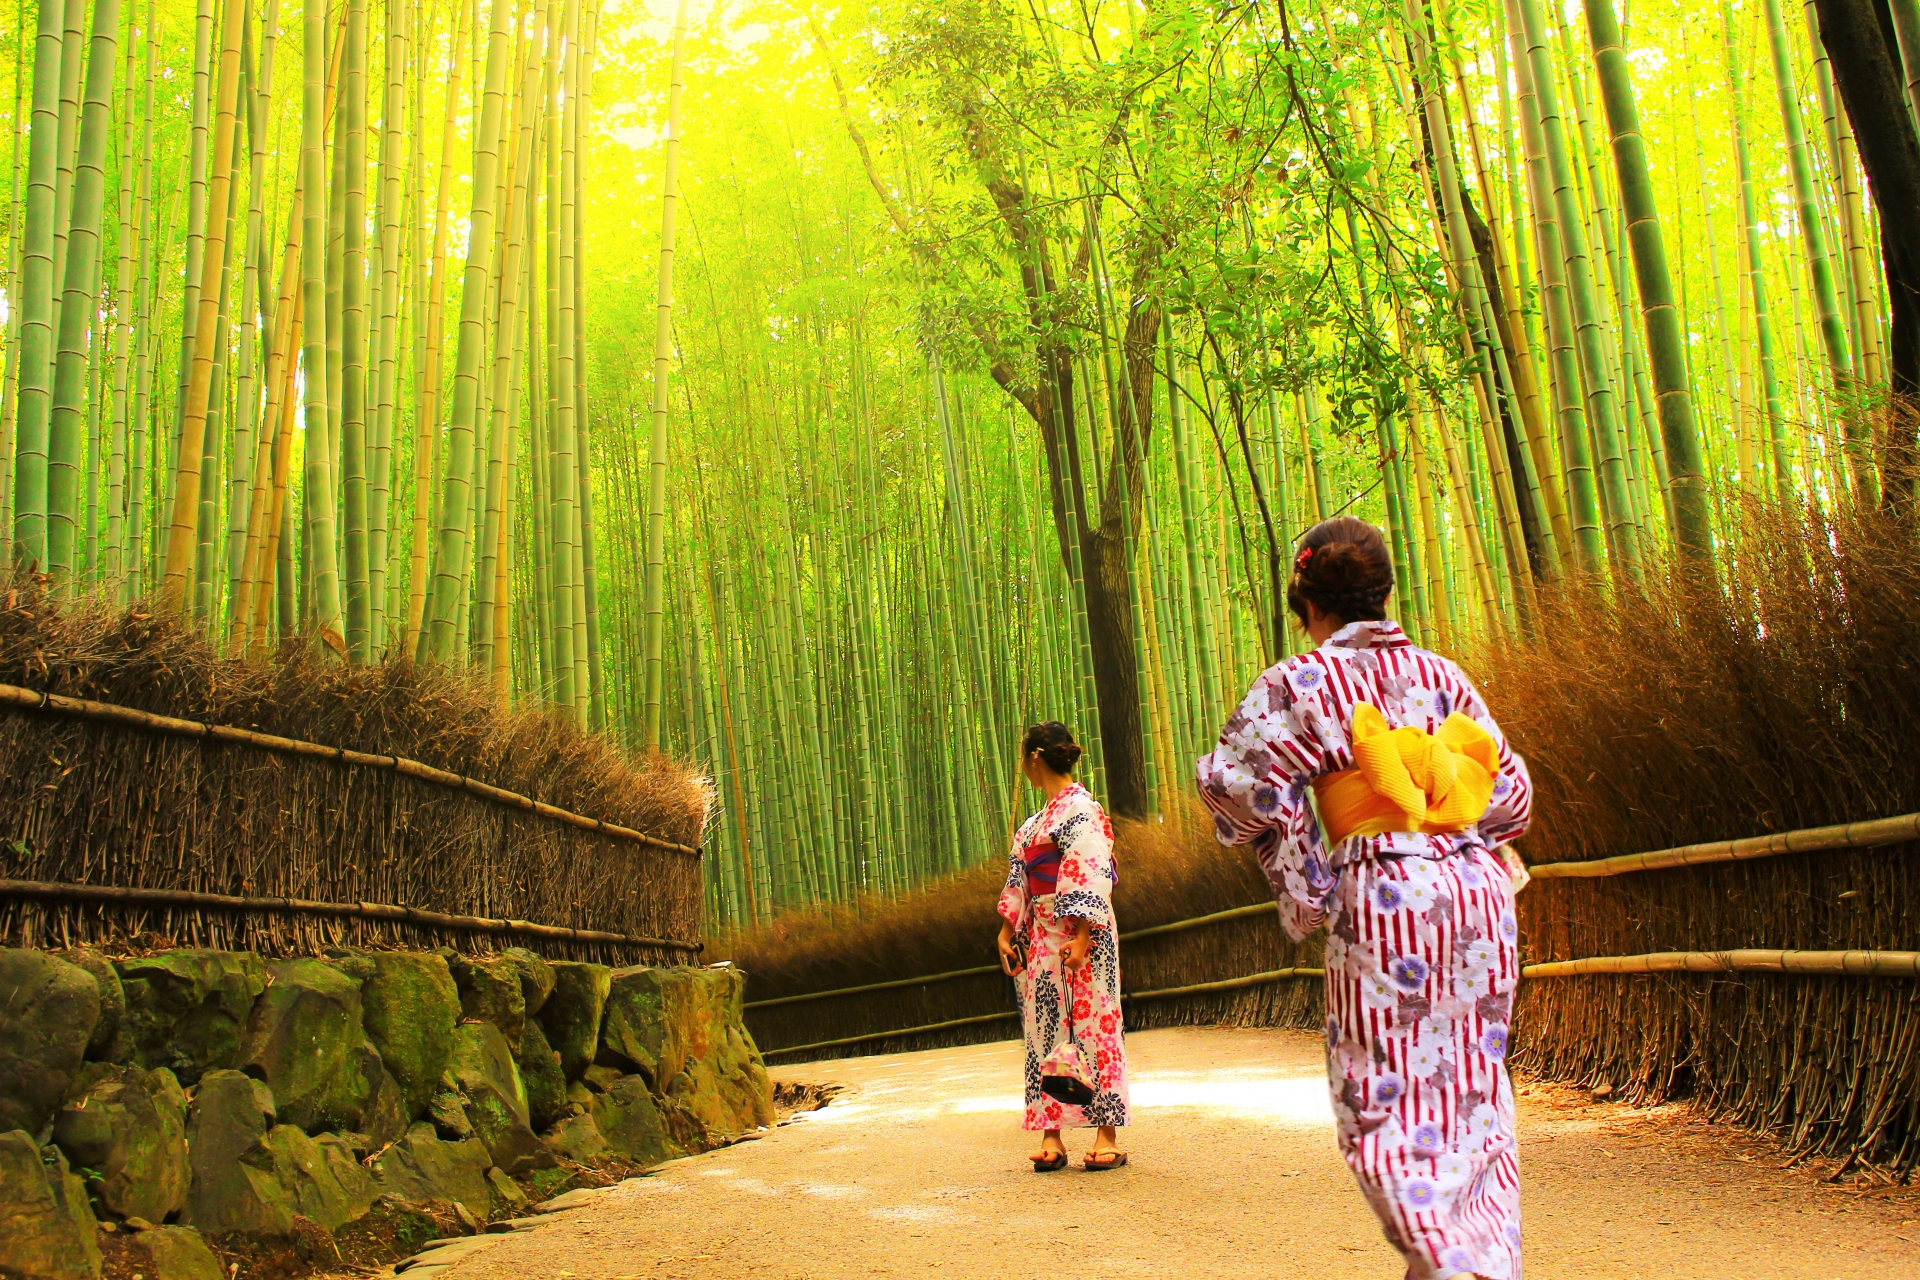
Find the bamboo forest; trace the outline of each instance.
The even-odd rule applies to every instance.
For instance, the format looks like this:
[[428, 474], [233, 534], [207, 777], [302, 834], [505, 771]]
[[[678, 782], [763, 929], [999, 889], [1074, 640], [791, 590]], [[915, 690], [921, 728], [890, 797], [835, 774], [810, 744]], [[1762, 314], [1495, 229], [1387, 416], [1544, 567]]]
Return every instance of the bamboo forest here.
[[1914, 396], [1920, 389], [1920, 0], [889, 0], [843, 7], [759, 0], [16, 0], [0, 83], [10, 96], [0, 517], [12, 564], [62, 595], [180, 613], [227, 655], [264, 661], [291, 644], [343, 663], [451, 663], [513, 708], [546, 708], [628, 748], [689, 758], [711, 781], [705, 909], [716, 927], [904, 887], [1000, 856], [1023, 802], [1015, 748], [1022, 725], [1060, 718], [1088, 743], [1088, 784], [1117, 816], [1152, 819], [1186, 807], [1194, 761], [1255, 673], [1306, 642], [1285, 616], [1292, 541], [1320, 518], [1354, 513], [1390, 532], [1400, 619], [1417, 642], [1451, 653], [1535, 630], [1566, 583], [1624, 594], [1667, 574], [1734, 592], [1743, 511], [1906, 511], [1915, 500]]

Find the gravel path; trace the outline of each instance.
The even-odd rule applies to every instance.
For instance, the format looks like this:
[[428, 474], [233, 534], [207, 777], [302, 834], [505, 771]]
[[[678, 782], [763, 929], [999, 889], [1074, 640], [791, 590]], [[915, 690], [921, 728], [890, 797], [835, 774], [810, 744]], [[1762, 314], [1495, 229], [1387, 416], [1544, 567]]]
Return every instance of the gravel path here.
[[[724, 1280], [747, 1276], [817, 1280], [908, 1274], [1010, 1280], [1083, 1272], [1119, 1277], [1256, 1276], [1390, 1280], [1402, 1274], [1334, 1149], [1318, 1036], [1292, 1031], [1166, 1029], [1129, 1036], [1136, 1124], [1122, 1134], [1133, 1163], [1115, 1173], [1032, 1175], [1023, 1157], [1034, 1140], [1018, 1131], [1017, 1042], [777, 1068], [778, 1078], [851, 1085], [851, 1093], [762, 1139], [679, 1162], [474, 1253], [442, 1274], [456, 1280]], [[1671, 1107], [1648, 1111], [1592, 1103], [1570, 1089], [1522, 1086], [1520, 1112], [1529, 1280], [1785, 1280], [1920, 1276], [1920, 1189], [1827, 1184], [1805, 1166], [1789, 1170], [1773, 1146]], [[1086, 1133], [1067, 1135], [1075, 1153], [1088, 1146]]]

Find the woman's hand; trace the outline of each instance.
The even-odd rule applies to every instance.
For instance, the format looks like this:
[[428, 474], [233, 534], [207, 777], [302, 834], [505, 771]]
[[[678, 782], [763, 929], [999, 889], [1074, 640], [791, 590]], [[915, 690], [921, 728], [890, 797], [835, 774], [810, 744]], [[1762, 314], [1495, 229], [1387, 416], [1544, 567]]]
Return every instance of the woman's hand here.
[[1076, 933], [1061, 948], [1062, 965], [1069, 971], [1078, 971], [1087, 965], [1091, 949], [1091, 928], [1090, 921], [1083, 917], [1075, 917]]
[[1018, 953], [1014, 945], [1014, 932], [1011, 923], [1004, 923], [997, 939], [997, 943], [1002, 969], [1009, 977], [1018, 977], [1020, 973]]

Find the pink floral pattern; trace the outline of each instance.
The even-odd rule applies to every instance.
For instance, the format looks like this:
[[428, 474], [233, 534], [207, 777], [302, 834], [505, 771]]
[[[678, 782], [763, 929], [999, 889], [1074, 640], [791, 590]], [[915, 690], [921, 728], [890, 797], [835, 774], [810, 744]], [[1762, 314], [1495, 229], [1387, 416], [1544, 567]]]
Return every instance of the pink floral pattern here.
[[[1110, 896], [1117, 880], [1111, 821], [1084, 787], [1073, 783], [1019, 827], [1014, 838], [1008, 878], [997, 907], [1001, 916], [1013, 925], [1017, 940], [1027, 953], [1027, 968], [1017, 980], [1025, 1040], [1025, 1129], [1038, 1130], [1127, 1124], [1128, 1096], [1117, 928]], [[1060, 1103], [1040, 1091], [1040, 1064], [1068, 1034], [1067, 1017], [1071, 1018], [1072, 1032], [1098, 1076], [1098, 1094], [1084, 1107]], [[1076, 931], [1076, 917], [1090, 922], [1092, 947], [1086, 967], [1070, 974], [1061, 963], [1061, 949]], [[1029, 860], [1042, 861], [1053, 849], [1059, 852], [1057, 881], [1051, 894], [1030, 893]]]
[[[1314, 652], [1280, 662], [1260, 677], [1196, 772], [1223, 844], [1252, 844], [1277, 892], [1282, 925], [1298, 941], [1326, 922], [1325, 962], [1327, 1068], [1340, 1148], [1389, 1239], [1406, 1259], [1408, 1280], [1431, 1280], [1466, 1273], [1497, 1280], [1521, 1280], [1518, 1164], [1512, 1091], [1505, 1063], [1519, 964], [1511, 873], [1494, 848], [1524, 833], [1531, 815], [1531, 787], [1523, 760], [1512, 753], [1473, 685], [1452, 662], [1414, 646], [1392, 622], [1360, 622], [1345, 627]], [[1455, 710], [1479, 722], [1500, 745], [1493, 803], [1479, 824], [1459, 834], [1390, 833], [1349, 839], [1329, 851], [1307, 795], [1313, 778], [1355, 766], [1349, 736], [1355, 704], [1374, 704], [1391, 725], [1435, 730]]]

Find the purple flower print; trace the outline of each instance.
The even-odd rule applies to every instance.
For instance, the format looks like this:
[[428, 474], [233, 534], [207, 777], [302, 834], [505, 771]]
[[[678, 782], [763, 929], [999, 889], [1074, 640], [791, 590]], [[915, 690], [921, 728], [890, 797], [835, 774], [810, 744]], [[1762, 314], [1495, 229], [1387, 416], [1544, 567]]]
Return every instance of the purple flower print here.
[[1494, 1061], [1502, 1061], [1506, 1055], [1508, 1044], [1508, 1028], [1505, 1024], [1495, 1023], [1485, 1029], [1481, 1038], [1481, 1048], [1486, 1057]]
[[1263, 817], [1272, 817], [1278, 811], [1281, 794], [1279, 788], [1269, 783], [1261, 783], [1254, 788], [1251, 798], [1251, 804], [1255, 813]]
[[1325, 1028], [1326, 1044], [1328, 1049], [1332, 1050], [1338, 1043], [1341, 1035], [1341, 1028], [1337, 1019], [1330, 1016], [1326, 1019]]
[[1214, 821], [1218, 837], [1223, 844], [1232, 844], [1238, 840], [1232, 824], [1224, 815], [1216, 814]]
[[1372, 896], [1375, 908], [1383, 912], [1392, 912], [1400, 909], [1404, 901], [1404, 896], [1398, 884], [1392, 881], [1382, 879], [1376, 882], [1372, 890]]
[[1394, 959], [1389, 966], [1389, 976], [1400, 989], [1410, 994], [1420, 991], [1429, 977], [1429, 967], [1425, 961], [1414, 955], [1404, 955]]
[[1501, 939], [1511, 945], [1517, 942], [1518, 932], [1516, 914], [1510, 910], [1502, 913], [1496, 926]]
[[1404, 1096], [1406, 1090], [1404, 1081], [1397, 1073], [1385, 1072], [1373, 1079], [1371, 1089], [1374, 1108], [1383, 1108], [1392, 1106]]
[[1432, 1180], [1414, 1175], [1401, 1181], [1399, 1192], [1399, 1197], [1404, 1207], [1413, 1212], [1420, 1212], [1434, 1208], [1440, 1199], [1440, 1190]]
[[1513, 785], [1511, 779], [1503, 775], [1496, 779], [1491, 793], [1494, 800], [1503, 799], [1512, 789]]
[[1509, 1244], [1515, 1248], [1519, 1248], [1522, 1242], [1521, 1230], [1517, 1224], [1508, 1223], [1505, 1228], [1505, 1236]]
[[1294, 674], [1293, 683], [1301, 693], [1310, 693], [1321, 686], [1324, 679], [1324, 673], [1316, 666], [1304, 666]]
[[1410, 1149], [1418, 1156], [1434, 1159], [1446, 1151], [1446, 1134], [1444, 1128], [1436, 1121], [1429, 1120], [1416, 1126], [1409, 1136]]
[[1482, 1271], [1478, 1257], [1472, 1249], [1455, 1244], [1442, 1252], [1439, 1259], [1443, 1272], [1460, 1273], [1478, 1274]]

